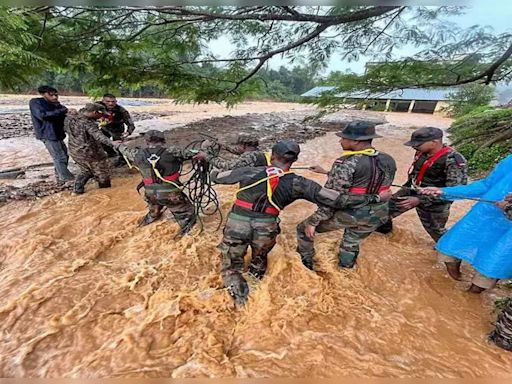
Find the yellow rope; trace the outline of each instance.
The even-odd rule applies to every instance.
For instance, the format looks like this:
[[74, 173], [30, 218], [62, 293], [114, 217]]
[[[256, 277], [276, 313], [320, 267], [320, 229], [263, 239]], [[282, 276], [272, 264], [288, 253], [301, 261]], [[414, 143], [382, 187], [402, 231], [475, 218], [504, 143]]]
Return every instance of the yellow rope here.
[[373, 148], [367, 148], [367, 149], [355, 151], [344, 151], [341, 155], [342, 157], [355, 155], [360, 154], [370, 156], [374, 156], [378, 155], [378, 151]]

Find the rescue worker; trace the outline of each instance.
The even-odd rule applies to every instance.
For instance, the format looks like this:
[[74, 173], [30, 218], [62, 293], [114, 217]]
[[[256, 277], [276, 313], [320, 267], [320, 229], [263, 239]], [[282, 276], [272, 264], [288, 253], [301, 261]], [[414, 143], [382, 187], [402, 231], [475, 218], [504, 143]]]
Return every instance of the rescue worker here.
[[376, 230], [381, 233], [390, 233], [392, 229], [392, 219], [411, 209], [415, 208], [423, 227], [436, 243], [446, 231], [446, 224], [449, 217], [451, 202], [441, 200], [434, 197], [423, 196], [417, 193], [417, 187], [443, 187], [467, 184], [467, 166], [465, 158], [451, 147], [443, 144], [443, 130], [433, 127], [424, 127], [413, 132], [410, 140], [403, 144], [412, 147], [416, 150], [415, 158], [409, 170], [408, 179], [401, 189], [395, 193], [389, 204], [390, 210], [388, 222]]
[[[396, 172], [396, 164], [392, 157], [372, 147], [372, 139], [382, 137], [376, 134], [374, 124], [362, 121], [355, 121], [350, 123], [341, 131], [335, 134], [341, 138], [340, 143], [344, 151], [334, 163], [329, 172], [319, 166], [310, 167], [312, 171], [329, 175], [324, 187], [344, 193], [374, 194], [385, 191], [389, 192]], [[342, 209], [333, 209], [329, 207], [319, 207], [317, 211], [297, 226], [298, 245], [297, 249], [305, 266], [310, 269], [314, 270], [314, 242], [315, 232], [322, 233], [345, 228], [338, 255], [340, 268], [351, 268], [355, 265], [359, 252], [360, 243], [388, 219], [388, 202], [373, 202], [363, 207], [349, 207]]]
[[[125, 108], [118, 104], [115, 95], [111, 94], [105, 94], [99, 103], [105, 106], [106, 112], [101, 119], [100, 125], [104, 134], [112, 140], [117, 141], [123, 140], [134, 132], [135, 126], [129, 112]], [[123, 160], [113, 148], [106, 146], [104, 148], [109, 157], [118, 157], [114, 164], [117, 167], [125, 164]]]
[[117, 149], [126, 159], [130, 167], [135, 167], [141, 174], [145, 192], [145, 199], [148, 204], [148, 213], [139, 221], [139, 226], [145, 226], [159, 219], [162, 215], [164, 207], [168, 208], [181, 228], [181, 234], [188, 232], [196, 222], [196, 216], [194, 207], [190, 200], [182, 191], [183, 186], [179, 179], [180, 175], [180, 169], [184, 161], [192, 158], [196, 153], [174, 147], [167, 147], [164, 133], [157, 130], [150, 130], [144, 134], [146, 148], [130, 148], [123, 144], [116, 144]]
[[111, 187], [110, 172], [106, 154], [101, 144], [111, 146], [115, 145], [101, 131], [98, 125], [98, 121], [105, 112], [105, 107], [97, 103], [88, 103], [84, 108], [80, 109], [78, 113], [72, 114], [68, 114], [64, 122], [64, 128], [69, 137], [68, 144], [70, 154], [79, 168], [79, 173], [75, 180], [74, 189], [74, 194], [83, 194], [85, 190], [85, 185], [89, 179], [94, 178], [98, 183], [99, 188], [106, 188]]
[[[495, 327], [489, 336], [489, 340], [496, 344], [499, 347], [512, 352], [512, 300], [509, 299], [504, 309], [498, 316]], [[502, 209], [509, 220], [512, 220], [512, 193], [507, 195], [503, 201], [497, 203], [497, 206]]]
[[214, 143], [209, 140], [205, 140], [202, 144], [202, 150], [196, 158], [205, 160], [211, 164], [220, 171], [222, 171], [244, 167], [253, 166], [264, 166], [269, 165], [270, 154], [259, 150], [259, 141], [257, 137], [253, 135], [245, 133], [242, 133], [238, 135], [237, 142], [233, 145], [228, 147], [220, 146], [239, 157], [229, 160], [227, 160], [219, 157], [210, 150]]
[[245, 255], [248, 247], [252, 249], [252, 258], [248, 273], [261, 280], [267, 269], [267, 256], [276, 243], [276, 238], [280, 231], [278, 215], [282, 209], [296, 200], [303, 199], [319, 204], [324, 204], [340, 209], [350, 205], [361, 207], [379, 202], [390, 197], [392, 193], [384, 194], [356, 194], [340, 193], [322, 187], [315, 182], [290, 172], [290, 166], [296, 161], [300, 151], [299, 145], [293, 141], [285, 140], [275, 144], [272, 149], [270, 166], [246, 167], [212, 174], [213, 181], [219, 184], [240, 184], [240, 188], [237, 192], [235, 201], [227, 220], [222, 241], [219, 246], [222, 256], [221, 274], [225, 285], [237, 304], [244, 304], [249, 292], [247, 283], [242, 275]]
[[53, 160], [56, 178], [57, 183], [62, 184], [74, 180], [74, 175], [69, 171], [68, 166], [69, 157], [67, 148], [64, 142], [65, 135], [64, 128], [64, 119], [69, 110], [58, 101], [58, 90], [52, 87], [45, 85], [38, 88], [41, 97], [31, 99], [29, 103], [30, 111], [36, 139], [41, 140], [44, 144]]

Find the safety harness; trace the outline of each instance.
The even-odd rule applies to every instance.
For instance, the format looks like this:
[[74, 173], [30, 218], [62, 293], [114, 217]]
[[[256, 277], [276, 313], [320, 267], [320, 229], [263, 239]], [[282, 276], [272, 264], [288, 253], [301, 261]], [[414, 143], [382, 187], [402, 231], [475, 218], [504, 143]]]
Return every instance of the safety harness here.
[[376, 149], [372, 148], [362, 149], [364, 150], [352, 151], [344, 151], [340, 157], [346, 157], [354, 155], [363, 155], [367, 156], [370, 160], [371, 164], [371, 174], [370, 181], [367, 187], [350, 187], [348, 191], [351, 193], [360, 194], [375, 194], [386, 191], [390, 190], [390, 185], [384, 186], [382, 184], [384, 180], [385, 174], [378, 157], [379, 153]]
[[271, 215], [278, 216], [281, 209], [273, 200], [273, 193], [277, 187], [282, 176], [293, 173], [292, 171], [284, 171], [280, 168], [271, 166], [270, 153], [265, 153], [267, 164], [265, 171], [267, 176], [251, 184], [237, 190], [235, 194], [236, 199], [234, 203], [237, 206], [255, 211], [260, 205], [259, 203], [252, 203], [238, 198], [238, 194], [241, 192], [252, 188], [263, 183], [266, 183], [266, 200], [273, 206], [264, 208], [263, 212]]
[[[442, 156], [453, 151], [452, 147], [446, 146], [442, 148], [432, 156], [425, 161], [420, 168], [419, 172], [415, 179], [412, 180], [414, 186], [420, 186], [427, 170]], [[410, 168], [407, 175], [412, 176], [416, 162], [418, 161], [422, 154], [420, 151], [417, 151], [413, 162]]]

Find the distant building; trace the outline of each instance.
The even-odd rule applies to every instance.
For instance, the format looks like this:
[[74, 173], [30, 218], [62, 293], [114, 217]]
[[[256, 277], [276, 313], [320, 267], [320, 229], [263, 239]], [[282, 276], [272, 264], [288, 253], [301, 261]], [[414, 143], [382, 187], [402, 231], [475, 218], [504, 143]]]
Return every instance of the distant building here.
[[[445, 107], [449, 107], [449, 95], [455, 89], [412, 89], [405, 89], [384, 93], [353, 92], [336, 94], [336, 96], [344, 99], [347, 104], [362, 104], [363, 109], [400, 112], [436, 114], [444, 114]], [[323, 86], [314, 88], [301, 95], [303, 97], [319, 97], [321, 93], [335, 89], [335, 87], [329, 86]]]

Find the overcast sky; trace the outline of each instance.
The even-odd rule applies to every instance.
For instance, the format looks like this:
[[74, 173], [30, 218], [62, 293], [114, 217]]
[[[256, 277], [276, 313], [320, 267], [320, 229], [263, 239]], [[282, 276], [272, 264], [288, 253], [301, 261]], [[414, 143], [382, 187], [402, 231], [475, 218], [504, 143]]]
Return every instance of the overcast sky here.
[[[502, 33], [507, 31], [512, 32], [512, 0], [472, 0], [470, 5], [466, 10], [465, 14], [458, 16], [452, 16], [447, 19], [464, 28], [476, 25], [487, 25], [492, 27], [496, 33]], [[350, 63], [342, 61], [339, 56], [333, 55], [328, 66], [328, 71], [341, 70], [349, 70], [360, 73], [363, 71], [366, 59]], [[212, 52], [217, 55], [228, 56], [232, 48], [227, 39], [220, 39], [211, 45]], [[277, 56], [269, 61], [270, 68], [277, 68], [281, 65], [288, 64]], [[402, 55], [406, 55], [414, 53], [405, 49], [397, 51]]]

